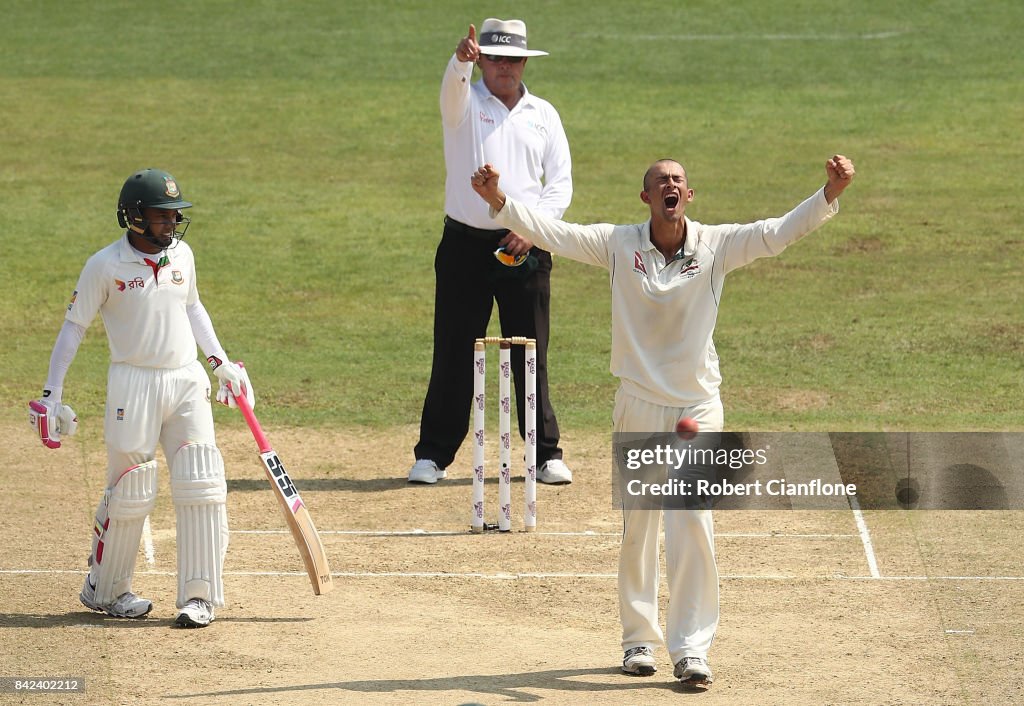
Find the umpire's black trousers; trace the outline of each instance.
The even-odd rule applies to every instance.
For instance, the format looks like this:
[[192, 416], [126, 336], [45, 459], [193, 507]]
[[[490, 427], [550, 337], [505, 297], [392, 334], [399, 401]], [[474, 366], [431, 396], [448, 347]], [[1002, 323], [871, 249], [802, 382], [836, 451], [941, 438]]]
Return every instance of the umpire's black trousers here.
[[[521, 336], [537, 339], [537, 394], [538, 468], [550, 458], [562, 458], [557, 421], [548, 394], [547, 352], [550, 329], [550, 289], [551, 255], [535, 247], [530, 254], [536, 257], [536, 268], [524, 277], [499, 263], [492, 255], [506, 230], [478, 230], [446, 217], [443, 234], [435, 255], [435, 304], [432, 372], [421, 416], [420, 438], [414, 450], [416, 459], [431, 459], [442, 469], [450, 465], [468, 432], [473, 394], [473, 352], [475, 339], [485, 336], [495, 300], [498, 305], [501, 336]], [[512, 346], [511, 357], [520, 436], [525, 433], [524, 351], [522, 346]]]

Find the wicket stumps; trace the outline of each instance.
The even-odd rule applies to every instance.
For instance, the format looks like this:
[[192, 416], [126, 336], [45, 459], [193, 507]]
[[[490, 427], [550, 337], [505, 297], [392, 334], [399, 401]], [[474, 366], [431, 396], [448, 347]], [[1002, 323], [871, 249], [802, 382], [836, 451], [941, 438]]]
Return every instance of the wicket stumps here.
[[536, 493], [537, 455], [536, 340], [523, 337], [487, 337], [476, 339], [474, 347], [474, 398], [473, 405], [474, 441], [474, 465], [471, 530], [478, 533], [484, 531], [485, 408], [486, 346], [493, 343], [499, 345], [499, 459], [500, 469], [498, 487], [499, 516], [498, 529], [504, 533], [511, 530], [511, 346], [522, 345], [525, 350], [525, 471], [524, 494], [524, 528], [528, 533], [536, 529]]

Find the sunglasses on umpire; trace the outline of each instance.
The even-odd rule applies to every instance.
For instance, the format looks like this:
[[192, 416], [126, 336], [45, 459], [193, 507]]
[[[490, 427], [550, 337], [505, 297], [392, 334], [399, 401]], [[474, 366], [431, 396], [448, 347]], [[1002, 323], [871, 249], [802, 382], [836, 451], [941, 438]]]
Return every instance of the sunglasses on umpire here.
[[505, 61], [509, 63], [516, 64], [521, 63], [525, 57], [519, 56], [501, 56], [490, 54], [484, 54], [483, 56], [488, 60], [494, 63], [500, 63], [501, 61]]

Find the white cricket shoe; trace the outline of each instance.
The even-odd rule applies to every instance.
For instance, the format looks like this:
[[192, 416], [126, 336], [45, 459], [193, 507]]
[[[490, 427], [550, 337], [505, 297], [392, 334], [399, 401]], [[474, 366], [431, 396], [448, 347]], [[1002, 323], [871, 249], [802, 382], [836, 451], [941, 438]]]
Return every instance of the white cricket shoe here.
[[625, 650], [622, 667], [622, 671], [628, 674], [632, 674], [642, 676], [649, 676], [654, 674], [657, 670], [656, 663], [652, 649], [645, 646], [641, 646]]
[[196, 628], [208, 626], [214, 619], [214, 612], [213, 607], [208, 601], [198, 598], [192, 598], [181, 608], [175, 620], [176, 625], [185, 628]]
[[427, 459], [418, 459], [411, 468], [408, 475], [408, 482], [413, 483], [434, 484], [439, 480], [447, 477], [447, 472], [439, 468], [437, 464], [431, 460]]
[[712, 684], [713, 680], [712, 672], [706, 659], [695, 657], [685, 657], [675, 664], [674, 671], [674, 676], [685, 686], [707, 689]]
[[152, 602], [142, 598], [131, 592], [125, 592], [112, 602], [106, 605], [100, 605], [95, 600], [94, 588], [90, 583], [88, 575], [79, 596], [82, 604], [89, 609], [119, 618], [139, 619], [145, 617], [152, 609]]
[[537, 473], [537, 479], [540, 483], [555, 485], [572, 484], [572, 472], [561, 459], [550, 459], [541, 466]]

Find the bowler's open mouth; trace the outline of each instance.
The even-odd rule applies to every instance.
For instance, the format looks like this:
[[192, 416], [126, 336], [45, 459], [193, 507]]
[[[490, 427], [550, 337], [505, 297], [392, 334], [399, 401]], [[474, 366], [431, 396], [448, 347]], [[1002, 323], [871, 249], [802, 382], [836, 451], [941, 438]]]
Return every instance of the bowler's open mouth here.
[[678, 205], [680, 198], [678, 194], [673, 193], [665, 196], [664, 202], [666, 207], [670, 208], [674, 208]]

